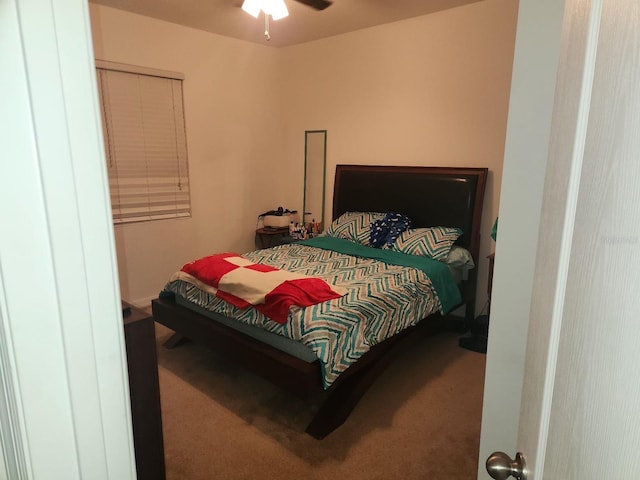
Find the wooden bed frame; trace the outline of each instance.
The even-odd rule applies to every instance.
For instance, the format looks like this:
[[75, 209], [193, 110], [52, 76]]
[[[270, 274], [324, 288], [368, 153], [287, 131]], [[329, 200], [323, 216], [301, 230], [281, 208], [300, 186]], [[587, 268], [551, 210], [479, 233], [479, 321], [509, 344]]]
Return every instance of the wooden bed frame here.
[[[442, 330], [443, 320], [439, 313], [429, 316], [414, 327], [407, 329], [375, 346], [353, 365], [339, 376], [329, 389], [323, 390], [320, 362], [308, 363], [177, 304], [170, 298], [159, 298], [152, 301], [154, 320], [177, 332], [165, 345], [171, 347], [177, 345], [179, 338], [192, 339], [228, 356], [275, 384], [303, 398], [323, 399], [319, 408], [305, 431], [316, 439], [322, 439], [342, 424], [367, 390], [391, 359], [390, 353], [399, 341], [417, 330], [425, 328], [434, 333]], [[404, 213], [412, 219], [413, 227], [446, 226], [462, 228], [464, 233], [456, 243], [468, 249], [477, 263], [480, 237], [480, 224], [487, 173], [487, 168], [423, 167], [337, 165], [334, 186], [333, 219], [348, 211], [371, 211]], [[473, 269], [461, 287], [466, 321], [471, 322], [474, 317], [477, 268]]]

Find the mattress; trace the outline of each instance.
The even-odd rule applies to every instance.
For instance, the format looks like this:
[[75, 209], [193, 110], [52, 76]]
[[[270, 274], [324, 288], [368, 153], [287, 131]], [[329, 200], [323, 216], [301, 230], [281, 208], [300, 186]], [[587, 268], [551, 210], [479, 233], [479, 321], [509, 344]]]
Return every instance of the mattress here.
[[257, 328], [247, 323], [239, 322], [233, 319], [228, 318], [191, 302], [180, 295], [175, 295], [175, 302], [198, 313], [247, 335], [259, 341], [274, 347], [299, 359], [311, 363], [316, 361], [317, 357], [314, 351], [305, 345], [284, 336], [273, 333], [261, 328]]

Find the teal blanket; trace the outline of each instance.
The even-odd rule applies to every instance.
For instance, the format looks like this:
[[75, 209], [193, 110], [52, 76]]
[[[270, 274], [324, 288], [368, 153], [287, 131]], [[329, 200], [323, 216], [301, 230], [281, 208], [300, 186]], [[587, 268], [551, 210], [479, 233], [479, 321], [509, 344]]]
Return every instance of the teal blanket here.
[[354, 256], [378, 260], [387, 264], [411, 267], [421, 270], [429, 277], [441, 303], [444, 314], [461, 304], [461, 296], [460, 291], [451, 272], [446, 264], [427, 257], [411, 255], [395, 251], [369, 247], [346, 240], [333, 237], [324, 236], [310, 239], [299, 242], [301, 244]]

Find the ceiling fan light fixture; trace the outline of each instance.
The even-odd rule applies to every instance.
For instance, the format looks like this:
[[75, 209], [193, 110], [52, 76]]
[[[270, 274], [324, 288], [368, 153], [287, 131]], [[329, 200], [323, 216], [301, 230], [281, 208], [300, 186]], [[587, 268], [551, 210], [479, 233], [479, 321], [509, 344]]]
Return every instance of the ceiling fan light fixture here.
[[242, 6], [242, 10], [243, 10], [254, 17], [257, 18], [260, 12], [262, 3], [260, 0], [244, 0]]
[[270, 11], [268, 12], [265, 9], [265, 12], [270, 14], [273, 19], [276, 20], [287, 17], [289, 13], [286, 5], [284, 0], [265, 0], [264, 2], [269, 4]]
[[284, 1], [285, 0], [244, 0], [242, 7], [243, 10], [256, 18], [258, 17], [260, 10], [262, 10], [266, 15], [270, 15], [275, 21], [288, 16], [288, 10]]

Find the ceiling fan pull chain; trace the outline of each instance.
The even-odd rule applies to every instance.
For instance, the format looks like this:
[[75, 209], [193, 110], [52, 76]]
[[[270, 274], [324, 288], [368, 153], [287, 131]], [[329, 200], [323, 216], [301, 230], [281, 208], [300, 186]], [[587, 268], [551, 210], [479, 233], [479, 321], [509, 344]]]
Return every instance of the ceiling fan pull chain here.
[[265, 30], [264, 34], [266, 38], [267, 41], [269, 41], [271, 37], [270, 38], [269, 25], [269, 14], [265, 13], [264, 15], [265, 21]]

